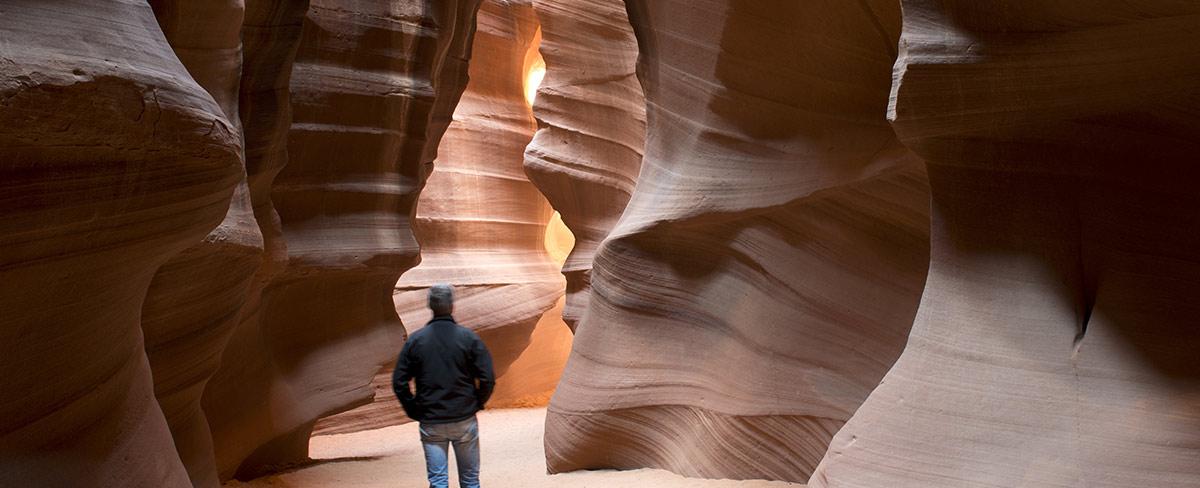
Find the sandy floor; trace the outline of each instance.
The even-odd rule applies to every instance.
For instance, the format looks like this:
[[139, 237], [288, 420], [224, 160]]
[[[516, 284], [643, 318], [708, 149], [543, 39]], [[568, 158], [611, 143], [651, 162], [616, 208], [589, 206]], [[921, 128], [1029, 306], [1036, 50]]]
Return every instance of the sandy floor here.
[[[659, 470], [577, 472], [546, 476], [542, 441], [544, 409], [520, 409], [516, 410], [490, 410], [480, 414], [482, 450], [482, 486], [486, 488], [649, 488], [695, 487], [700, 488], [740, 487], [745, 488], [798, 488], [802, 485], [781, 482], [710, 480], [689, 479]], [[311, 442], [313, 464], [288, 472], [244, 483], [232, 482], [227, 487], [250, 488], [273, 487], [302, 488], [418, 488], [427, 486], [422, 455], [415, 423], [351, 434], [315, 437]], [[457, 486], [457, 480], [452, 477], [450, 486]]]

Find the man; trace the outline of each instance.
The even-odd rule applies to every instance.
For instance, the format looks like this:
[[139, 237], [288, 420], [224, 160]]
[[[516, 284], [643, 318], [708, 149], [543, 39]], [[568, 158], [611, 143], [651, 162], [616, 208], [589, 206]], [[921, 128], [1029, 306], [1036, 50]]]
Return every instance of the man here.
[[[448, 488], [447, 443], [453, 444], [461, 488], [479, 488], [479, 474], [480, 458], [476, 412], [482, 409], [493, 391], [495, 383], [491, 356], [480, 337], [472, 331], [457, 324], [451, 316], [453, 309], [453, 289], [449, 285], [439, 284], [429, 288], [428, 305], [433, 314], [433, 319], [409, 337], [402, 349], [393, 374], [393, 388], [407, 415], [420, 423], [420, 430], [431, 488]], [[415, 397], [409, 386], [409, 380], [415, 380], [416, 390]]]

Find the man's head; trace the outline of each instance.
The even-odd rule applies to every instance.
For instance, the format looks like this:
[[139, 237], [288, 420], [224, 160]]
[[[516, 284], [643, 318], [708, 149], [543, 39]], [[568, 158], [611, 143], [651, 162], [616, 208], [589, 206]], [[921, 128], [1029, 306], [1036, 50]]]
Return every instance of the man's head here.
[[437, 284], [429, 287], [428, 298], [428, 305], [434, 316], [439, 316], [450, 315], [453, 310], [453, 287], [447, 284]]

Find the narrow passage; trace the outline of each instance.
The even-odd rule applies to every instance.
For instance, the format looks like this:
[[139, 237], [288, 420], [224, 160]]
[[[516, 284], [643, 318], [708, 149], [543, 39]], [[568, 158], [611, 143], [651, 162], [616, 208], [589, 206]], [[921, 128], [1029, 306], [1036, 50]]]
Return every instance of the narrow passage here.
[[[706, 480], [685, 478], [665, 471], [645, 469], [630, 471], [593, 471], [546, 475], [542, 442], [545, 408], [531, 409], [488, 410], [479, 413], [482, 448], [482, 485], [487, 488], [783, 488], [801, 488], [805, 485], [781, 482], [755, 481]], [[423, 458], [415, 422], [403, 425], [349, 434], [313, 437], [310, 445], [313, 464], [300, 468], [248, 482], [230, 482], [224, 486], [231, 488], [418, 488], [426, 486]], [[451, 459], [451, 487], [457, 484]]]

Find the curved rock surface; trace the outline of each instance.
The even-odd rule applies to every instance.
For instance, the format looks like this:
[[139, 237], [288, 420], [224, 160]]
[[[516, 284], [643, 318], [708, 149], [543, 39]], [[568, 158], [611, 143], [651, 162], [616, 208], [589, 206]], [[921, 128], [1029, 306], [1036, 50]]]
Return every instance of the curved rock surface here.
[[[536, 129], [527, 97], [534, 87], [541, 60], [537, 53], [539, 26], [531, 2], [486, 1], [481, 4], [472, 51], [470, 80], [442, 142], [439, 157], [418, 202], [414, 231], [421, 244], [421, 264], [405, 273], [396, 284], [394, 299], [396, 309], [410, 333], [424, 326], [430, 318], [426, 302], [428, 286], [443, 282], [456, 286], [455, 319], [478, 332], [492, 352], [499, 385], [488, 406], [495, 407], [546, 403], [560, 373], [570, 341], [569, 334], [554, 333], [555, 322], [561, 327], [560, 310], [551, 310], [563, 295], [564, 281], [547, 247], [547, 230], [553, 211], [522, 171], [523, 151]], [[373, 384], [377, 395], [371, 404], [321, 421], [316, 428], [319, 434], [345, 433], [408, 422], [391, 390], [392, 357], [379, 371]], [[519, 361], [518, 370], [510, 372], [510, 366]]]
[[420, 197], [414, 230], [421, 243], [421, 264], [409, 271], [396, 283], [395, 305], [408, 330], [417, 330], [431, 318], [425, 301], [428, 286], [442, 282], [455, 285], [455, 319], [478, 332], [490, 349], [498, 377], [522, 354], [539, 319], [562, 296], [565, 284], [545, 247], [546, 227], [554, 211], [523, 173], [523, 152], [536, 128], [526, 96], [526, 81], [537, 57], [537, 21], [531, 2], [483, 1], [473, 47], [470, 80], [442, 142], [432, 175]]
[[628, 10], [640, 43], [639, 77], [645, 90], [648, 123], [646, 153], [634, 193], [617, 225], [595, 254], [590, 304], [578, 327], [572, 355], [547, 416], [547, 463], [552, 472], [592, 468], [660, 467], [690, 476], [806, 481], [830, 441], [900, 354], [920, 297], [928, 260], [928, 188], [921, 161], [900, 145], [884, 117], [900, 20], [898, 6], [886, 1], [745, 2], [707, 1], [630, 1]]
[[[145, 348], [153, 375], [156, 397], [169, 425], [180, 457], [188, 471], [194, 488], [219, 486], [208, 423], [201, 408], [201, 396], [206, 382], [219, 366], [223, 349], [240, 315], [239, 311], [251, 291], [252, 277], [261, 263], [263, 240], [254, 217], [248, 188], [243, 177], [237, 186], [224, 221], [200, 242], [179, 253], [161, 267], [152, 282], [143, 306], [142, 320]], [[241, 130], [238, 107], [242, 60], [241, 37], [244, 10], [242, 3], [226, 0], [151, 0], [151, 5], [171, 47], [192, 76], [217, 102], [236, 130]]]
[[[253, 321], [243, 321], [227, 347], [224, 363], [205, 393], [221, 476], [250, 476], [269, 468], [304, 460], [311, 428], [317, 419], [370, 401], [372, 376], [399, 348], [405, 335], [389, 297], [399, 274], [416, 263], [417, 246], [408, 228], [416, 196], [424, 182], [445, 120], [464, 86], [477, 0], [429, 3], [401, 3], [381, 1], [312, 0], [308, 7], [290, 80], [291, 124], [287, 131], [286, 164], [270, 186], [270, 200], [278, 214], [287, 259], [284, 267], [259, 274], [267, 280], [260, 303], [251, 304]], [[276, 3], [256, 27], [276, 23], [282, 34], [292, 32], [287, 21], [299, 13], [292, 3]], [[267, 180], [277, 167], [268, 161], [282, 153], [265, 126], [258, 147], [264, 162], [259, 175]], [[273, 88], [266, 82], [256, 87], [268, 113]], [[254, 202], [268, 215], [271, 207], [260, 199]], [[261, 40], [263, 49], [286, 49]]]
[[929, 280], [908, 345], [896, 365], [833, 442], [810, 487], [1100, 487], [1149, 486], [1175, 488], [1200, 486], [1200, 367], [1195, 351], [1200, 348], [1199, 301], [1200, 194], [1195, 191], [1200, 134], [1200, 6], [1193, 2], [1037, 2], [1015, 7], [998, 2], [906, 0], [904, 32], [890, 117], [902, 141], [927, 160], [933, 196], [933, 245]]
[[168, 425], [157, 402], [140, 326], [143, 302], [155, 273], [171, 256], [200, 241], [223, 220], [241, 171], [241, 143], [236, 127], [209, 94], [191, 78], [164, 37], [150, 6], [141, 1], [11, 1], [0, 4], [0, 93], [0, 230], [0, 309], [5, 314], [0, 332], [0, 368], [7, 372], [0, 384], [0, 486], [142, 487], [190, 486], [188, 474], [176, 453]]
[[622, 0], [535, 0], [533, 4], [542, 28], [541, 53], [545, 60], [546, 74], [538, 90], [534, 110], [539, 129], [526, 149], [525, 168], [529, 178], [548, 199], [575, 236], [575, 246], [562, 269], [567, 281], [567, 299], [563, 317], [573, 331], [587, 306], [592, 262], [596, 249], [616, 223], [627, 203], [638, 176], [645, 140], [645, 105], [641, 87], [635, 75], [638, 47]]

